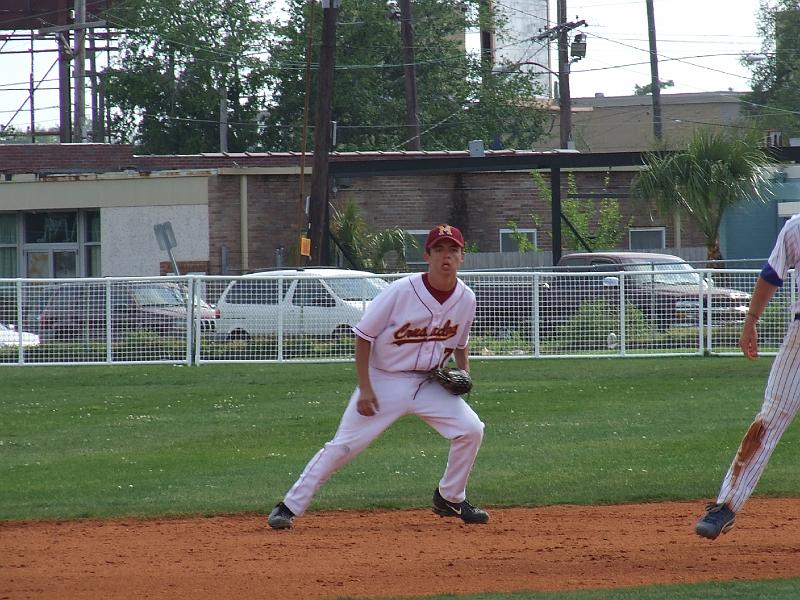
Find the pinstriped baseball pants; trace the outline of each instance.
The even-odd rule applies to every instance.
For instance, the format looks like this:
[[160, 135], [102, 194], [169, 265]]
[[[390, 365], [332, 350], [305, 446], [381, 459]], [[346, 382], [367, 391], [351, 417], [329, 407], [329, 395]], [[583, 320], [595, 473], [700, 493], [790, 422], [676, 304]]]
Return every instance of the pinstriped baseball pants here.
[[800, 321], [794, 319], [790, 324], [785, 337], [772, 365], [765, 391], [765, 397], [761, 408], [744, 437], [723, 481], [717, 503], [728, 503], [733, 512], [738, 512], [743, 506], [752, 493], [772, 453], [784, 432], [796, 415], [800, 406]]

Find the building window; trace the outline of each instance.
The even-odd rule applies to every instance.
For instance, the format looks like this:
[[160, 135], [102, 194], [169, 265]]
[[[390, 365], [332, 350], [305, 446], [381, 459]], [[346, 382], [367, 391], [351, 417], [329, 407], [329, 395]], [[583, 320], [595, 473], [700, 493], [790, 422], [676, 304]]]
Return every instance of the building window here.
[[404, 250], [405, 259], [407, 264], [410, 266], [415, 266], [424, 265], [425, 261], [423, 257], [425, 243], [429, 232], [428, 230], [408, 230], [405, 232], [415, 239], [417, 243], [417, 247], [414, 247], [410, 244], [406, 243]]
[[[86, 276], [101, 276], [101, 231], [99, 210], [88, 210], [84, 211], [49, 211], [21, 213], [19, 219], [21, 236], [15, 236], [13, 247], [17, 265], [21, 265], [21, 276], [31, 278], [66, 278]], [[0, 250], [3, 246], [4, 232], [13, 220], [15, 232], [17, 227], [17, 215], [7, 213], [0, 216]], [[0, 269], [4, 269], [4, 264], [7, 259], [2, 255], [12, 253], [0, 251]]]
[[85, 276], [90, 277], [98, 277], [102, 275], [101, 266], [101, 242], [100, 211], [88, 211], [84, 213], [84, 223], [85, 227], [84, 244]]
[[0, 216], [0, 278], [16, 278], [18, 274], [17, 213], [2, 213]]
[[656, 227], [654, 228], [631, 228], [629, 231], [629, 250], [646, 250], [663, 249], [666, 247], [665, 242], [665, 227]]
[[36, 213], [25, 213], [24, 220], [25, 244], [77, 243], [77, 212], [38, 212]]
[[[500, 252], [519, 252], [520, 250], [517, 240], [513, 234], [514, 230], [500, 228]], [[519, 228], [515, 231], [519, 234], [523, 235], [530, 243], [532, 247], [526, 250], [537, 249], [537, 229], [525, 229]]]

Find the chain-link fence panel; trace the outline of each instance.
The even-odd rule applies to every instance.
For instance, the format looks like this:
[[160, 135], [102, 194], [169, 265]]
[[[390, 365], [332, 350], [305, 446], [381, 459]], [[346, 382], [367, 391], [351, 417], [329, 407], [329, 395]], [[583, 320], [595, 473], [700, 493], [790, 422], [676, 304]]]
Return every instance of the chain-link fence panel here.
[[[709, 308], [711, 326], [705, 330], [706, 338], [704, 346], [710, 353], [722, 355], [741, 354], [738, 343], [742, 322], [746, 314], [738, 300], [731, 302], [734, 293], [745, 294], [749, 305], [750, 294], [759, 276], [760, 270], [717, 270], [708, 272], [708, 279], [711, 283]], [[791, 308], [797, 298], [795, 280], [797, 273], [791, 270], [787, 279], [766, 307], [757, 324], [759, 339], [759, 353], [773, 356], [778, 350], [789, 324], [794, 317]], [[729, 291], [726, 293], [718, 293], [720, 289]]]
[[185, 278], [106, 278], [102, 279], [20, 280], [16, 282], [16, 301], [17, 319], [11, 324], [16, 331], [34, 336], [24, 348], [21, 360], [13, 361], [12, 353], [3, 354], [0, 361], [39, 364], [146, 363], [154, 362], [187, 363], [191, 361], [191, 349], [197, 332], [211, 332], [215, 325], [214, 309], [194, 293], [195, 280]]
[[[0, 280], [0, 365], [31, 364], [171, 363], [298, 361], [351, 361], [355, 355], [353, 327], [380, 292], [402, 274], [383, 275], [335, 269], [288, 269], [234, 277], [205, 276], [44, 280], [16, 279]], [[460, 276], [476, 295], [477, 305], [470, 346], [472, 356], [506, 358], [658, 356], [672, 355], [739, 354], [738, 339], [749, 305], [751, 291], [761, 271], [754, 269], [673, 269], [495, 272], [464, 272]], [[796, 296], [793, 272], [762, 314], [758, 324], [760, 351], [767, 356], [776, 353], [791, 319]]]
[[306, 269], [269, 271], [229, 278], [205, 278], [207, 284], [222, 290], [216, 302], [216, 327], [213, 335], [202, 336], [198, 362], [219, 361], [347, 360], [354, 357], [354, 334], [352, 329], [374, 298], [389, 285], [392, 276], [379, 276], [371, 273], [333, 269]]
[[[759, 270], [697, 270], [686, 264], [632, 265], [624, 271], [617, 265], [599, 265], [591, 270], [565, 269], [550, 272], [502, 273], [465, 273], [461, 275], [475, 291], [478, 303], [472, 351], [481, 356], [531, 356], [542, 357], [679, 355], [738, 353], [738, 337], [750, 302], [750, 292], [759, 274]], [[785, 285], [770, 305], [759, 326], [766, 353], [774, 353], [790, 319], [789, 309], [794, 297], [793, 286]]]

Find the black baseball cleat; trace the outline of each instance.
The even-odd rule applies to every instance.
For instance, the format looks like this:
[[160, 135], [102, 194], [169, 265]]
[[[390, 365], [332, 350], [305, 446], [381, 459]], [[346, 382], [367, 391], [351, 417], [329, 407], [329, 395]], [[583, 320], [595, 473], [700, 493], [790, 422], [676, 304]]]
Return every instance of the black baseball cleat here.
[[698, 535], [712, 540], [717, 538], [720, 534], [724, 534], [734, 526], [736, 514], [727, 504], [721, 504], [709, 503], [706, 508], [706, 512], [697, 523], [695, 527], [695, 531]]
[[271, 512], [268, 518], [268, 523], [271, 528], [276, 529], [287, 529], [292, 528], [294, 520], [296, 516], [283, 502], [279, 502]]
[[466, 523], [473, 523], [484, 524], [489, 521], [489, 514], [485, 511], [472, 505], [465, 500], [457, 503], [448, 501], [443, 498], [437, 488], [433, 494], [432, 507], [433, 512], [441, 517], [456, 517], [460, 518]]

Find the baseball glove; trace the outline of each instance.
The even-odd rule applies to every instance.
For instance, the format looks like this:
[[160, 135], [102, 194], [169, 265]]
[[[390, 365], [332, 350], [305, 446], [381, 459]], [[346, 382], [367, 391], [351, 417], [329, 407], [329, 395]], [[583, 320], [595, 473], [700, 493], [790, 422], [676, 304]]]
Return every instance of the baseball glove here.
[[465, 370], [457, 368], [451, 368], [442, 367], [431, 370], [430, 377], [435, 380], [447, 390], [453, 394], [458, 395], [463, 395], [469, 393], [472, 388], [472, 380], [470, 374]]

